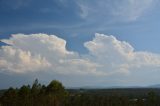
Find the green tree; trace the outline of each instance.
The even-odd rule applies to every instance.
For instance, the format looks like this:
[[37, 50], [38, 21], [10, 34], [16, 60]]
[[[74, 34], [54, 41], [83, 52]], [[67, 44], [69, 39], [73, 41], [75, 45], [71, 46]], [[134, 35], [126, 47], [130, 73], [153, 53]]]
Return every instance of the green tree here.
[[4, 106], [17, 106], [18, 99], [17, 90], [18, 89], [10, 88], [4, 93], [3, 97], [2, 95], [2, 100], [1, 101]]
[[38, 79], [37, 79], [33, 82], [31, 90], [31, 101], [30, 101], [32, 106], [36, 106], [37, 104], [38, 102], [39, 104], [39, 98], [40, 100], [39, 94], [41, 90], [42, 86], [41, 85], [38, 81]]
[[64, 87], [61, 82], [57, 81], [58, 80], [55, 80], [51, 81], [49, 85], [48, 85], [46, 89], [46, 93], [48, 98], [48, 102], [50, 106], [63, 106], [64, 105], [66, 101], [64, 100], [66, 100], [67, 92], [66, 92]]
[[31, 100], [30, 96], [31, 98], [30, 92], [31, 90], [29, 84], [28, 86], [24, 85], [20, 88], [20, 89], [18, 93], [19, 95], [18, 94], [19, 100], [19, 106], [30, 106], [31, 104]]

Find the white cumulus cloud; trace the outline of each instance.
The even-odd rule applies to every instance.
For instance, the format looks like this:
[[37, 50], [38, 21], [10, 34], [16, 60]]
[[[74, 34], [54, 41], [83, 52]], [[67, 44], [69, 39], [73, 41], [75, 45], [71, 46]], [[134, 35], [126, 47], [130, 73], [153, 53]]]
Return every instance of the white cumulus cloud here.
[[29, 74], [42, 72], [51, 75], [55, 75], [70, 76], [74, 75], [78, 76], [82, 76], [86, 78], [90, 76], [94, 77], [97, 79], [107, 80], [105, 79], [113, 76], [113, 79], [117, 80], [117, 78], [123, 78], [123, 80], [127, 80], [127, 76], [131, 76], [134, 72], [134, 77], [129, 77], [133, 80], [136, 75], [139, 73], [142, 75], [149, 71], [150, 72], [154, 70], [159, 70], [160, 66], [160, 54], [157, 54], [149, 52], [139, 51], [135, 51], [133, 47], [129, 43], [125, 41], [121, 41], [111, 35], [110, 36], [96, 33], [94, 38], [90, 41], [84, 43], [84, 45], [88, 50], [88, 54], [82, 54], [72, 51], [66, 50], [66, 42], [65, 40], [54, 35], [40, 34], [32, 34], [28, 35], [22, 34], [14, 34], [11, 38], [7, 39], [2, 39], [1, 41], [7, 44], [0, 48], [0, 71], [3, 73], [14, 73], [25, 74], [25, 73]]
[[41, 56], [37, 54], [38, 55], [31, 55], [31, 52], [29, 51], [24, 51], [20, 49], [16, 49], [9, 46], [3, 46], [0, 51], [0, 68], [2, 71], [5, 70], [18, 73], [24, 73], [28, 71], [33, 71], [45, 69], [46, 67], [50, 66], [50, 64], [46, 59], [41, 57]]
[[75, 52], [69, 51], [66, 48], [66, 41], [54, 35], [40, 34], [33, 34], [29, 35], [19, 34], [14, 34], [10, 39], [6, 39], [0, 40], [3, 42], [11, 46], [2, 46], [0, 50], [0, 64], [1, 62], [0, 68], [3, 70], [10, 71], [8, 72], [26, 73], [29, 71], [49, 71], [54, 73], [65, 74], [89, 74], [87, 73], [94, 74], [99, 74], [101, 73], [96, 70], [97, 65], [89, 60], [87, 59], [80, 58], [79, 54]]
[[86, 42], [84, 45], [89, 51], [88, 57], [93, 61], [99, 64], [101, 64], [102, 67], [98, 69], [107, 73], [112, 73], [110, 74], [117, 73], [127, 73], [125, 74], [131, 73], [129, 72], [133, 70], [136, 71], [144, 71], [148, 68], [151, 69], [160, 67], [160, 55], [148, 52], [138, 51], [134, 51], [134, 49], [128, 42], [122, 41], [117, 40], [114, 36], [107, 36], [103, 34], [96, 34], [94, 39], [91, 41]]

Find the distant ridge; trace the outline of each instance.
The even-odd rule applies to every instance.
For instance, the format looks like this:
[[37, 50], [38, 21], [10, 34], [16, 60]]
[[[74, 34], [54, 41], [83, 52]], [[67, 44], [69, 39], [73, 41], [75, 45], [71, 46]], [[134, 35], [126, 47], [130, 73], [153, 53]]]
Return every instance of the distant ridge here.
[[160, 88], [160, 84], [156, 84], [152, 85], [140, 86], [87, 86], [73, 87], [65, 87], [68, 89], [121, 89], [125, 88], [123, 89], [128, 88]]
[[151, 88], [160, 88], [160, 84], [157, 84], [149, 86]]
[[123, 89], [128, 88], [147, 88], [149, 87], [136, 86], [84, 86], [80, 87], [65, 87], [68, 89], [122, 89], [125, 88]]

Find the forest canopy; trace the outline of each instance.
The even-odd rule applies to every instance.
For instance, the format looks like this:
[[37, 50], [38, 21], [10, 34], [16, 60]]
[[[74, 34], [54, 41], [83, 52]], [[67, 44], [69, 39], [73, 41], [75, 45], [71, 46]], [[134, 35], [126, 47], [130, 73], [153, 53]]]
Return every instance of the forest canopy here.
[[[152, 91], [149, 92], [145, 91], [147, 89], [131, 89], [133, 90], [125, 89], [109, 89], [111, 90], [103, 89], [65, 89], [65, 88], [62, 83], [57, 80], [52, 80], [47, 86], [45, 85], [40, 84], [37, 78], [30, 87], [30, 85], [24, 85], [18, 89], [19, 88], [13, 88], [11, 87], [3, 93], [3, 94], [0, 98], [0, 106], [159, 106], [160, 104], [160, 96], [156, 93]], [[145, 93], [141, 94], [137, 92], [142, 92], [144, 91]], [[146, 95], [141, 95], [146, 93], [146, 92], [148, 92]], [[133, 95], [132, 93], [134, 93], [134, 97]]]

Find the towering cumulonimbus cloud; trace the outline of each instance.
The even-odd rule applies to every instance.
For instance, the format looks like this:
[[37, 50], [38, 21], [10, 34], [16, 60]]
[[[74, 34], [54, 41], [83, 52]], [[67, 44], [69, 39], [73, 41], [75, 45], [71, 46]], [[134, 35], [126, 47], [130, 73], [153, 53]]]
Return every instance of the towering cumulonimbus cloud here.
[[107, 36], [103, 34], [95, 34], [95, 38], [91, 41], [84, 43], [84, 45], [89, 51], [88, 58], [89, 56], [91, 60], [101, 65], [102, 66], [100, 70], [103, 70], [103, 72], [114, 74], [112, 73], [125, 73], [127, 74], [134, 70], [135, 71], [144, 71], [149, 69], [152, 70], [156, 69], [160, 67], [160, 55], [148, 52], [138, 51], [134, 51], [134, 49], [128, 42], [122, 41], [117, 40], [114, 36]]
[[29, 35], [19, 34], [14, 34], [10, 39], [6, 39], [0, 40], [3, 42], [9, 45], [5, 46], [2, 46], [0, 50], [0, 66], [1, 70], [8, 72], [24, 73], [42, 71], [64, 74], [92, 74], [96, 74], [101, 73], [96, 71], [96, 67], [97, 67], [96, 63], [93, 63], [89, 60], [80, 58], [79, 54], [75, 52], [69, 51], [66, 48], [66, 41], [54, 35], [40, 34], [33, 34]]
[[152, 69], [158, 70], [160, 66], [160, 55], [152, 53], [140, 51], [135, 51], [133, 47], [127, 42], [117, 40], [113, 35], [109, 36], [102, 34], [96, 33], [94, 38], [90, 41], [84, 43], [84, 46], [88, 49], [88, 53], [84, 55], [76, 52], [67, 50], [66, 47], [66, 42], [65, 40], [54, 35], [40, 34], [32, 34], [28, 35], [22, 34], [16, 34], [12, 35], [9, 39], [3, 39], [0, 41], [8, 44], [1, 47], [0, 52], [0, 68], [1, 72], [6, 73], [15, 73], [19, 74], [30, 73], [36, 73], [41, 72], [64, 75], [71, 75], [94, 76], [102, 76], [123, 75], [127, 75], [133, 72], [132, 71], [136, 72], [141, 71], [145, 73], [145, 70]]

